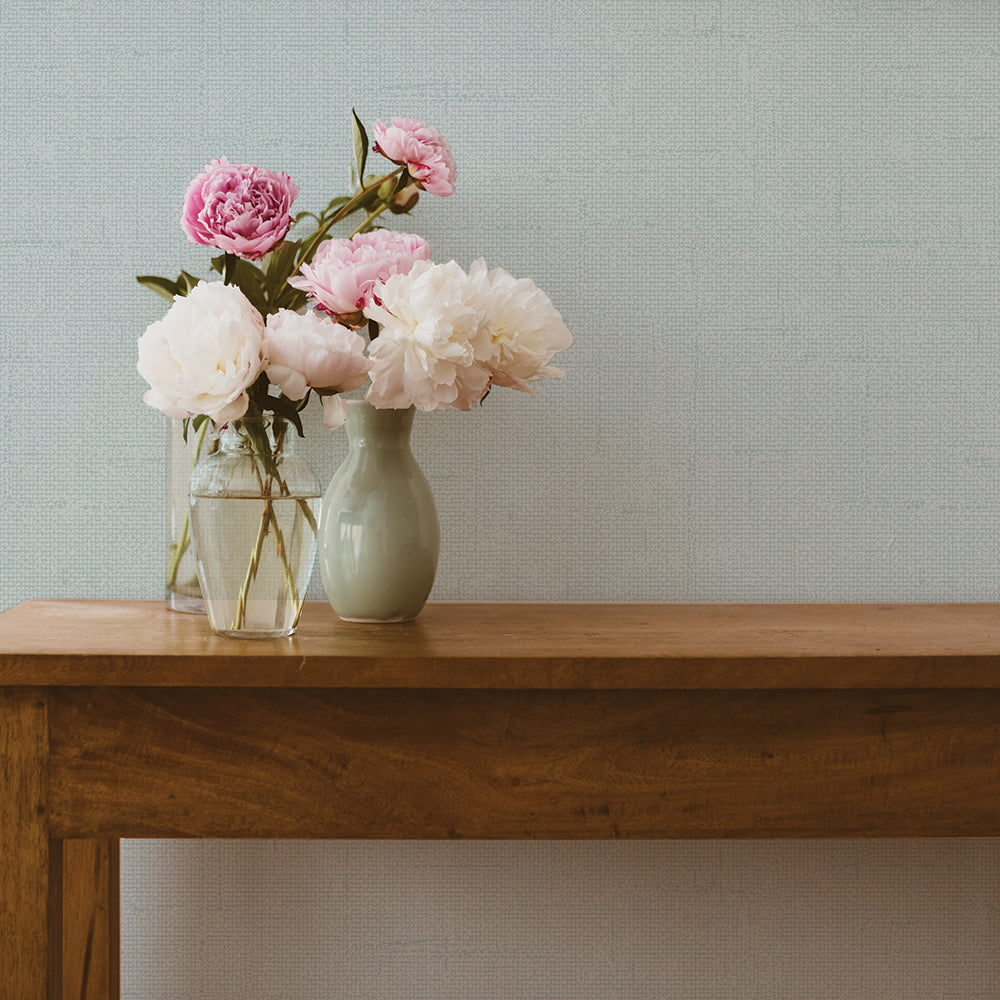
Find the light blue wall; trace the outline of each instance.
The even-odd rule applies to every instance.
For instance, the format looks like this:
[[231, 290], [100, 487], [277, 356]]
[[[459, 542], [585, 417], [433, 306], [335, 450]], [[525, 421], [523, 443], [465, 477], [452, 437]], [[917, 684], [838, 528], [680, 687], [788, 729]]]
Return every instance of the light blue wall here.
[[[320, 204], [346, 186], [352, 105], [365, 121], [409, 113], [435, 124], [454, 146], [460, 175], [454, 199], [424, 198], [410, 226], [430, 240], [437, 259], [486, 260], [536, 280], [550, 294], [577, 339], [560, 361], [569, 376], [529, 397], [496, 391], [481, 412], [421, 417], [414, 444], [437, 495], [445, 536], [436, 599], [711, 600], [998, 600], [1000, 596], [1000, 368], [998, 364], [1000, 7], [982, 0], [866, 2], [428, 2], [417, 0], [167, 3], [6, 0], [0, 11], [4, 183], [0, 184], [0, 504], [0, 608], [37, 596], [157, 597], [161, 594], [163, 422], [142, 404], [134, 342], [163, 306], [134, 282], [135, 273], [203, 272], [209, 254], [188, 245], [176, 221], [187, 182], [217, 155], [288, 171], [300, 186], [302, 207]], [[961, 966], [899, 961], [889, 993], [865, 990], [848, 948], [793, 935], [780, 944], [758, 934], [748, 901], [727, 895], [728, 873], [756, 869], [745, 850], [675, 855], [667, 845], [622, 861], [603, 856], [624, 878], [694, 864], [692, 881], [662, 882], [648, 919], [668, 927], [713, 884], [707, 924], [742, 910], [743, 922], [713, 954], [711, 975], [689, 954], [675, 995], [655, 939], [637, 949], [631, 990], [618, 979], [564, 993], [515, 985], [571, 950], [572, 927], [513, 966], [524, 947], [496, 945], [494, 986], [448, 978], [405, 929], [392, 966], [418, 996], [803, 997], [795, 975], [781, 976], [773, 949], [807, 978], [818, 960], [836, 996], [985, 997], [1000, 971], [988, 946]], [[176, 995], [176, 954], [158, 949], [156, 914], [188, 884], [167, 878], [178, 846], [130, 845], [126, 875], [127, 986], [135, 998]], [[297, 996], [331, 995], [308, 967], [331, 943], [309, 916], [290, 917], [284, 954], [300, 955]], [[921, 942], [932, 925], [959, 934], [961, 902], [921, 897], [911, 919]], [[221, 905], [223, 916], [199, 916], [221, 954], [254, 923], [246, 909]], [[313, 417], [306, 452], [325, 479], [344, 449]], [[974, 852], [955, 846], [971, 884], [996, 884], [996, 845]], [[316, 885], [326, 886], [346, 856], [333, 846], [309, 855]], [[893, 854], [910, 877], [943, 855], [930, 845]], [[517, 921], [528, 904], [503, 893], [489, 864], [481, 882]], [[899, 883], [899, 871], [879, 864], [862, 908]], [[151, 869], [167, 880], [157, 900], [141, 896], [132, 874]], [[849, 899], [818, 893], [817, 912], [852, 921]], [[399, 893], [418, 893], [395, 853], [384, 848]], [[779, 883], [794, 882], [798, 854], [775, 855]], [[463, 863], [438, 846], [433, 863], [458, 877]], [[403, 995], [370, 983], [344, 994], [361, 998]], [[184, 996], [265, 997], [243, 986]], [[304, 914], [327, 914], [306, 877]], [[802, 919], [808, 902], [795, 893], [775, 899]], [[204, 981], [216, 960], [209, 950], [187, 974]], [[850, 844], [861, 867], [874, 847]], [[432, 945], [440, 959], [462, 936]]]

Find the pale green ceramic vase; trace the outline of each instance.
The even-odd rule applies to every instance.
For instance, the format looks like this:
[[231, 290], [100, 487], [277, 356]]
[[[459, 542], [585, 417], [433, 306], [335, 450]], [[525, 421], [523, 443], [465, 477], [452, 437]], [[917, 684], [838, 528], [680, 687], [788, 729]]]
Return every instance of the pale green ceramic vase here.
[[318, 554], [323, 583], [331, 606], [342, 620], [365, 622], [399, 622], [415, 618], [425, 604], [435, 578], [439, 552], [439, 528], [435, 502], [427, 480], [410, 451], [410, 436], [415, 410], [376, 409], [364, 401], [349, 401], [346, 428], [349, 450], [325, 494], [319, 527]]

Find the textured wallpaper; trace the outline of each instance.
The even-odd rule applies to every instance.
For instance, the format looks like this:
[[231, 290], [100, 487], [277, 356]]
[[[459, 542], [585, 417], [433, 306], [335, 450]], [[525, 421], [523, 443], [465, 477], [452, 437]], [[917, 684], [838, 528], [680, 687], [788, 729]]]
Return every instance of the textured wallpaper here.
[[[602, 600], [1000, 600], [1000, 369], [998, 365], [1000, 8], [987, 0], [675, 2], [358, 0], [163, 4], [5, 1], [0, 12], [4, 184], [0, 185], [0, 503], [0, 608], [42, 596], [159, 597], [162, 573], [163, 418], [142, 404], [134, 342], [164, 304], [133, 281], [136, 273], [204, 272], [208, 254], [188, 245], [177, 221], [189, 179], [218, 155], [291, 173], [306, 204], [320, 205], [348, 183], [351, 107], [366, 121], [403, 114], [426, 118], [450, 140], [458, 163], [458, 190], [451, 200], [424, 198], [408, 226], [429, 239], [437, 260], [486, 261], [534, 279], [554, 301], [577, 340], [559, 360], [568, 377], [528, 395], [494, 392], [481, 410], [420, 416], [413, 444], [437, 497], [444, 539], [435, 599]], [[125, 994], [130, 1000], [401, 997], [776, 1000], [828, 997], [985, 1000], [1000, 982], [997, 842], [984, 843], [574, 846], [128, 844], [125, 854]], [[345, 450], [342, 435], [325, 433], [314, 414], [304, 452], [325, 480]]]

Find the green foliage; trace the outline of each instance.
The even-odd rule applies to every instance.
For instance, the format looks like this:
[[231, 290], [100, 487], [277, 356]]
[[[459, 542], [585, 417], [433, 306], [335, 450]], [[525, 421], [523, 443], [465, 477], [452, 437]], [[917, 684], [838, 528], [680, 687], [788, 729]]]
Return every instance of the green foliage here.
[[156, 293], [169, 301], [173, 301], [178, 293], [178, 283], [167, 279], [151, 275], [139, 275], [136, 279], [140, 284]]
[[[304, 437], [304, 432], [300, 416], [300, 406], [295, 403], [283, 395], [268, 395], [261, 407], [262, 410], [273, 412], [276, 418], [282, 418], [294, 426], [299, 437]], [[300, 403], [304, 404], [308, 398], [308, 394]]]
[[365, 129], [353, 108], [352, 111], [353, 139], [357, 174], [358, 178], [363, 178], [368, 152], [368, 137]]
[[182, 422], [182, 434], [184, 442], [187, 443], [189, 426], [194, 430], [196, 434], [199, 433], [204, 424], [210, 419], [206, 414], [198, 414], [192, 417], [184, 418]]
[[152, 275], [137, 276], [136, 280], [143, 286], [148, 288], [169, 301], [173, 301], [177, 296], [185, 296], [198, 284], [200, 279], [182, 270], [176, 281]]

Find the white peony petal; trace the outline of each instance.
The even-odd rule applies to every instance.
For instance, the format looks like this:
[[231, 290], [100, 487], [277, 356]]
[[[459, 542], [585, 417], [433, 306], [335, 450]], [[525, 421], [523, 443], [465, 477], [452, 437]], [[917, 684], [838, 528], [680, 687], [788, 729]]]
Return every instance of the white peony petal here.
[[264, 341], [268, 361], [266, 372], [269, 380], [278, 385], [289, 399], [302, 399], [310, 387], [346, 391], [361, 386], [367, 376], [369, 363], [364, 354], [364, 341], [357, 333], [314, 311], [301, 314], [287, 310], [280, 310], [267, 318]]
[[245, 390], [256, 380], [263, 367], [263, 318], [238, 288], [215, 282], [198, 284], [187, 296], [175, 299], [164, 318], [150, 326], [139, 340], [137, 370], [152, 388], [144, 397], [145, 401], [170, 416], [205, 413], [219, 424], [241, 417], [246, 411], [249, 402]]
[[489, 373], [476, 363], [473, 342], [482, 329], [482, 314], [468, 302], [468, 276], [454, 261], [441, 265], [419, 260], [408, 273], [390, 276], [377, 290], [381, 304], [366, 308], [366, 314], [380, 324], [381, 332], [369, 349], [372, 365], [370, 374], [372, 385], [366, 398], [376, 406], [397, 409], [411, 405], [425, 411], [451, 407], [467, 409], [482, 397], [489, 383]]
[[343, 401], [339, 395], [322, 396], [323, 414], [323, 418], [324, 426], [330, 429], [335, 429], [343, 425], [347, 418], [347, 409]]
[[304, 375], [286, 366], [270, 364], [266, 369], [267, 378], [279, 387], [282, 393], [291, 400], [301, 400], [307, 393], [309, 386]]

